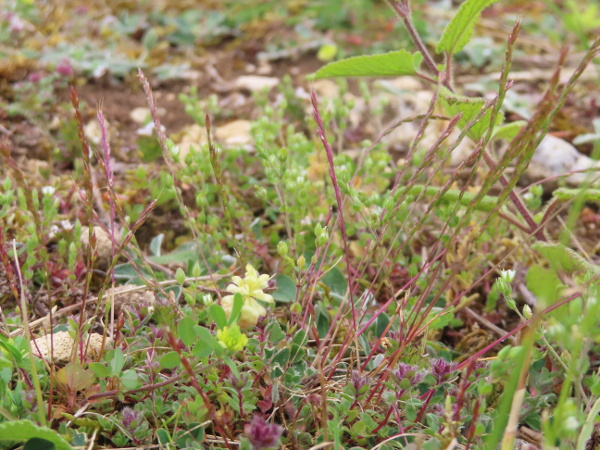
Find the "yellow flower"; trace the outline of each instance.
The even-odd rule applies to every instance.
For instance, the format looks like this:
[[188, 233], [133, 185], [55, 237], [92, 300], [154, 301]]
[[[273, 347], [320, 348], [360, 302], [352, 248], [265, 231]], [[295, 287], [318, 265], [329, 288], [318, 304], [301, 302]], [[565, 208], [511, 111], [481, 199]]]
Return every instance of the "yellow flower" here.
[[217, 331], [217, 338], [220, 344], [224, 347], [232, 351], [238, 351], [242, 350], [248, 342], [247, 336], [241, 332], [239, 327], [236, 323], [230, 327], [225, 326], [223, 329]]
[[227, 316], [229, 317], [233, 308], [234, 298], [234, 294], [238, 293], [242, 295], [244, 302], [239, 320], [239, 325], [241, 329], [246, 329], [256, 325], [260, 316], [265, 316], [267, 312], [265, 307], [258, 302], [259, 301], [266, 303], [274, 303], [273, 297], [263, 291], [268, 285], [269, 275], [265, 274], [260, 275], [252, 265], [248, 264], [246, 267], [245, 277], [233, 276], [232, 283], [227, 286], [226, 290], [232, 294], [222, 298], [221, 304]]

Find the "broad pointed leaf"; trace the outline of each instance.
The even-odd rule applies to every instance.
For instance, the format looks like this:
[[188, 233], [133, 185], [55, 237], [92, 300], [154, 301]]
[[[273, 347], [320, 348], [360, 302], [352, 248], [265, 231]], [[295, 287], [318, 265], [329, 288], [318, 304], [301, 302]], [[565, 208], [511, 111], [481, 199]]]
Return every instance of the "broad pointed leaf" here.
[[413, 75], [417, 73], [417, 70], [423, 58], [420, 52], [411, 53], [403, 50], [382, 54], [370, 55], [353, 57], [331, 63], [323, 67], [316, 72], [315, 78], [348, 77], [355, 77], [368, 76], [373, 77], [392, 76]]
[[455, 54], [463, 49], [464, 46], [468, 43], [476, 23], [484, 9], [498, 0], [466, 0], [461, 6], [456, 14], [446, 28], [436, 48], [437, 53], [446, 52], [450, 54]]

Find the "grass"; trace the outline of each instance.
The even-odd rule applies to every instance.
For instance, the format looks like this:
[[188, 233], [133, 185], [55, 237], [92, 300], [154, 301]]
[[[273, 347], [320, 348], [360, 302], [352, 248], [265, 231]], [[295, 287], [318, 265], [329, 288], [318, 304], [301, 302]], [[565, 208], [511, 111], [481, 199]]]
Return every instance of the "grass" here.
[[[122, 170], [103, 108], [97, 108], [98, 144], [91, 144], [77, 87], [69, 87], [72, 116], [52, 138], [71, 137], [66, 154], [50, 153], [63, 175], [44, 168], [31, 177], [10, 138], [0, 140], [4, 176], [0, 198], [0, 290], [3, 304], [0, 316], [0, 437], [6, 447], [89, 448], [336, 448], [511, 449], [523, 444], [538, 448], [597, 448], [600, 384], [598, 368], [600, 300], [595, 245], [581, 223], [596, 223], [593, 207], [599, 202], [592, 174], [585, 184], [544, 193], [540, 186], [518, 187], [534, 151], [579, 87], [581, 75], [599, 54], [600, 40], [590, 41], [566, 84], [559, 77], [568, 52], [561, 52], [526, 121], [504, 120], [503, 108], [521, 28], [518, 21], [506, 37], [502, 73], [491, 99], [463, 98], [453, 76], [457, 62], [450, 51], [443, 52], [447, 71], [438, 66], [420, 24], [404, 2], [388, 2], [425, 60], [419, 80], [431, 86], [426, 109], [386, 121], [385, 104], [372, 85], [337, 82], [338, 97], [329, 99], [296, 91], [290, 78], [280, 84], [276, 101], [264, 92], [255, 94], [250, 133], [254, 149], [222, 148], [216, 136], [221, 114], [216, 96], [205, 103], [194, 89], [179, 98], [206, 137], [187, 150], [161, 125], [160, 102], [144, 69], [138, 72], [156, 139], [139, 139], [135, 163]], [[12, 111], [28, 123], [44, 123], [49, 94], [23, 85]], [[237, 22], [217, 9], [204, 18], [214, 26], [207, 40], [265, 20], [260, 8]], [[387, 136], [406, 124], [414, 126], [414, 135], [398, 161], [386, 146]], [[198, 31], [182, 16], [148, 16], [152, 23], [179, 23], [168, 39], [191, 40]], [[361, 99], [366, 108], [359, 126], [371, 130], [354, 139], [352, 112]], [[321, 26], [345, 30], [348, 24], [331, 25], [326, 4], [317, 3], [309, 13], [323, 13]], [[452, 152], [470, 141], [470, 155], [456, 166], [450, 162]], [[39, 337], [50, 334], [53, 357], [43, 358]], [[350, 7], [344, 16], [357, 27], [366, 26]], [[60, 89], [66, 80], [57, 76], [43, 85]], [[120, 25], [136, 30], [134, 19], [123, 16]], [[26, 1], [14, 10], [27, 17]]]

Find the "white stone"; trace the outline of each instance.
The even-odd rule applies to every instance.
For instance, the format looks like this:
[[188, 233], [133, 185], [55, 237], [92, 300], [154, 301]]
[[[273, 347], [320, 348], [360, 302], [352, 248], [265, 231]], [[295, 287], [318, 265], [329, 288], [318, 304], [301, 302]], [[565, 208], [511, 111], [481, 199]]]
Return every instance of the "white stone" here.
[[279, 84], [279, 78], [261, 76], [249, 75], [241, 76], [235, 81], [235, 88], [247, 90], [252, 92], [257, 91], [261, 91], [264, 89], [271, 89]]
[[[99, 226], [93, 226], [93, 233], [96, 237], [96, 244], [93, 250], [96, 252], [95, 267], [103, 267], [108, 265], [112, 258], [112, 241], [109, 235]], [[86, 226], [82, 226], [81, 242], [84, 247], [88, 247], [90, 243], [89, 238], [89, 228]]]
[[[594, 168], [600, 168], [600, 162], [593, 160], [587, 156], [582, 154], [572, 145], [564, 140], [550, 135], [545, 136], [536, 150], [526, 173], [528, 177], [534, 181], [538, 181], [547, 178], [556, 177], [574, 171], [580, 171]], [[566, 177], [565, 180], [569, 185], [576, 186], [582, 183], [589, 177], [589, 181], [596, 182], [600, 177], [600, 173], [595, 173], [575, 173]], [[557, 179], [550, 181], [551, 185], [556, 185]]]
[[[87, 139], [92, 143], [97, 145], [101, 142], [102, 134], [101, 130], [99, 125], [95, 119], [93, 119], [84, 125], [84, 133]], [[104, 121], [107, 128], [108, 128], [108, 121]]]
[[339, 94], [339, 86], [334, 81], [327, 79], [320, 79], [315, 81], [311, 87], [315, 92], [318, 98], [326, 98], [331, 99], [336, 98]]
[[201, 126], [198, 124], [193, 124], [193, 125], [186, 127], [179, 143], [178, 144], [180, 151], [180, 160], [182, 163], [193, 147], [198, 150], [207, 143], [207, 133], [205, 127]]
[[[80, 357], [79, 346], [74, 350], [75, 341], [66, 330], [49, 335], [49, 334], [36, 339], [31, 342], [33, 353], [36, 356], [59, 363], [71, 362], [72, 358], [79, 361]], [[87, 354], [98, 356], [103, 347], [103, 341], [105, 346], [111, 340], [97, 333], [93, 333], [89, 335], [89, 345], [87, 337], [82, 344], [87, 348]]]
[[130, 118], [136, 123], [142, 125], [146, 123], [149, 118], [151, 118], [151, 114], [149, 109], [147, 108], [142, 107], [138, 107], [133, 109], [130, 113]]
[[215, 135], [218, 141], [223, 145], [229, 147], [241, 147], [249, 149], [253, 143], [253, 139], [250, 133], [251, 127], [251, 122], [244, 120], [237, 120], [217, 128]]

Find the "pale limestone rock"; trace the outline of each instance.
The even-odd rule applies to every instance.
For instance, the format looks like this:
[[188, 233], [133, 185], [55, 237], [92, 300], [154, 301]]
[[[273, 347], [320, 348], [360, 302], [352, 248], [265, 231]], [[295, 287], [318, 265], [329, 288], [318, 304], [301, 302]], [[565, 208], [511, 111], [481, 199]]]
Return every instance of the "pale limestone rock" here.
[[184, 161], [186, 156], [188, 155], [191, 150], [192, 146], [198, 150], [204, 145], [208, 143], [206, 129], [198, 124], [194, 124], [185, 128], [182, 136], [178, 146], [180, 150], [180, 161]]
[[314, 90], [316, 94], [318, 99], [325, 98], [331, 99], [336, 98], [339, 94], [339, 86], [334, 81], [327, 79], [320, 79], [315, 81], [312, 85], [312, 90]]
[[138, 107], [133, 109], [130, 113], [130, 118], [136, 123], [141, 125], [145, 124], [147, 120], [151, 117], [151, 113], [149, 109], [144, 107]]
[[[527, 177], [533, 181], [537, 181], [575, 171], [587, 170], [593, 168], [600, 169], [600, 161], [593, 160], [587, 156], [582, 154], [571, 144], [559, 138], [549, 135], [545, 136], [536, 150], [526, 173]], [[595, 184], [600, 177], [600, 170], [599, 172], [581, 173], [575, 173], [564, 178], [568, 184], [572, 186], [577, 186], [584, 182], [587, 178]], [[556, 185], [557, 181], [555, 178], [549, 182], [547, 187], [552, 187]]]
[[[75, 341], [66, 330], [49, 335], [49, 334], [31, 341], [32, 348], [34, 355], [56, 363], [66, 363], [71, 361], [73, 355], [78, 361], [80, 356], [79, 347], [74, 350]], [[98, 357], [103, 347], [103, 342], [105, 339], [105, 346], [109, 342], [109, 338], [105, 338], [101, 335], [97, 333], [92, 333], [84, 340], [83, 345], [87, 347], [87, 353]]]
[[[96, 260], [96, 266], [101, 267], [107, 266], [110, 262], [112, 258], [112, 241], [109, 235], [99, 226], [94, 226], [93, 231], [96, 237], [96, 244], [93, 250], [97, 253]], [[81, 239], [82, 245], [86, 248], [90, 245], [89, 236], [89, 228], [83, 225]]]
[[[84, 125], [84, 133], [87, 139], [92, 143], [97, 145], [101, 142], [102, 134], [100, 127], [97, 121], [94, 119]], [[108, 121], [104, 121], [107, 128], [108, 128]]]
[[223, 145], [227, 147], [240, 147], [248, 149], [251, 148], [251, 144], [253, 143], [253, 139], [250, 133], [251, 127], [251, 122], [244, 120], [237, 120], [217, 128], [215, 135], [218, 141]]
[[134, 311], [137, 306], [141, 308], [147, 307], [149, 309], [153, 309], [156, 298], [155, 295], [152, 291], [148, 290], [128, 292], [126, 291], [139, 287], [135, 285], [129, 285], [125, 284], [114, 288], [110, 288], [105, 292], [103, 297], [105, 302], [110, 302], [113, 295], [114, 295], [114, 303], [116, 311], [124, 309], [130, 311]]
[[261, 91], [264, 89], [268, 90], [278, 85], [279, 83], [279, 78], [262, 76], [248, 75], [238, 77], [235, 82], [235, 87], [239, 89], [247, 90], [252, 92], [257, 91]]

